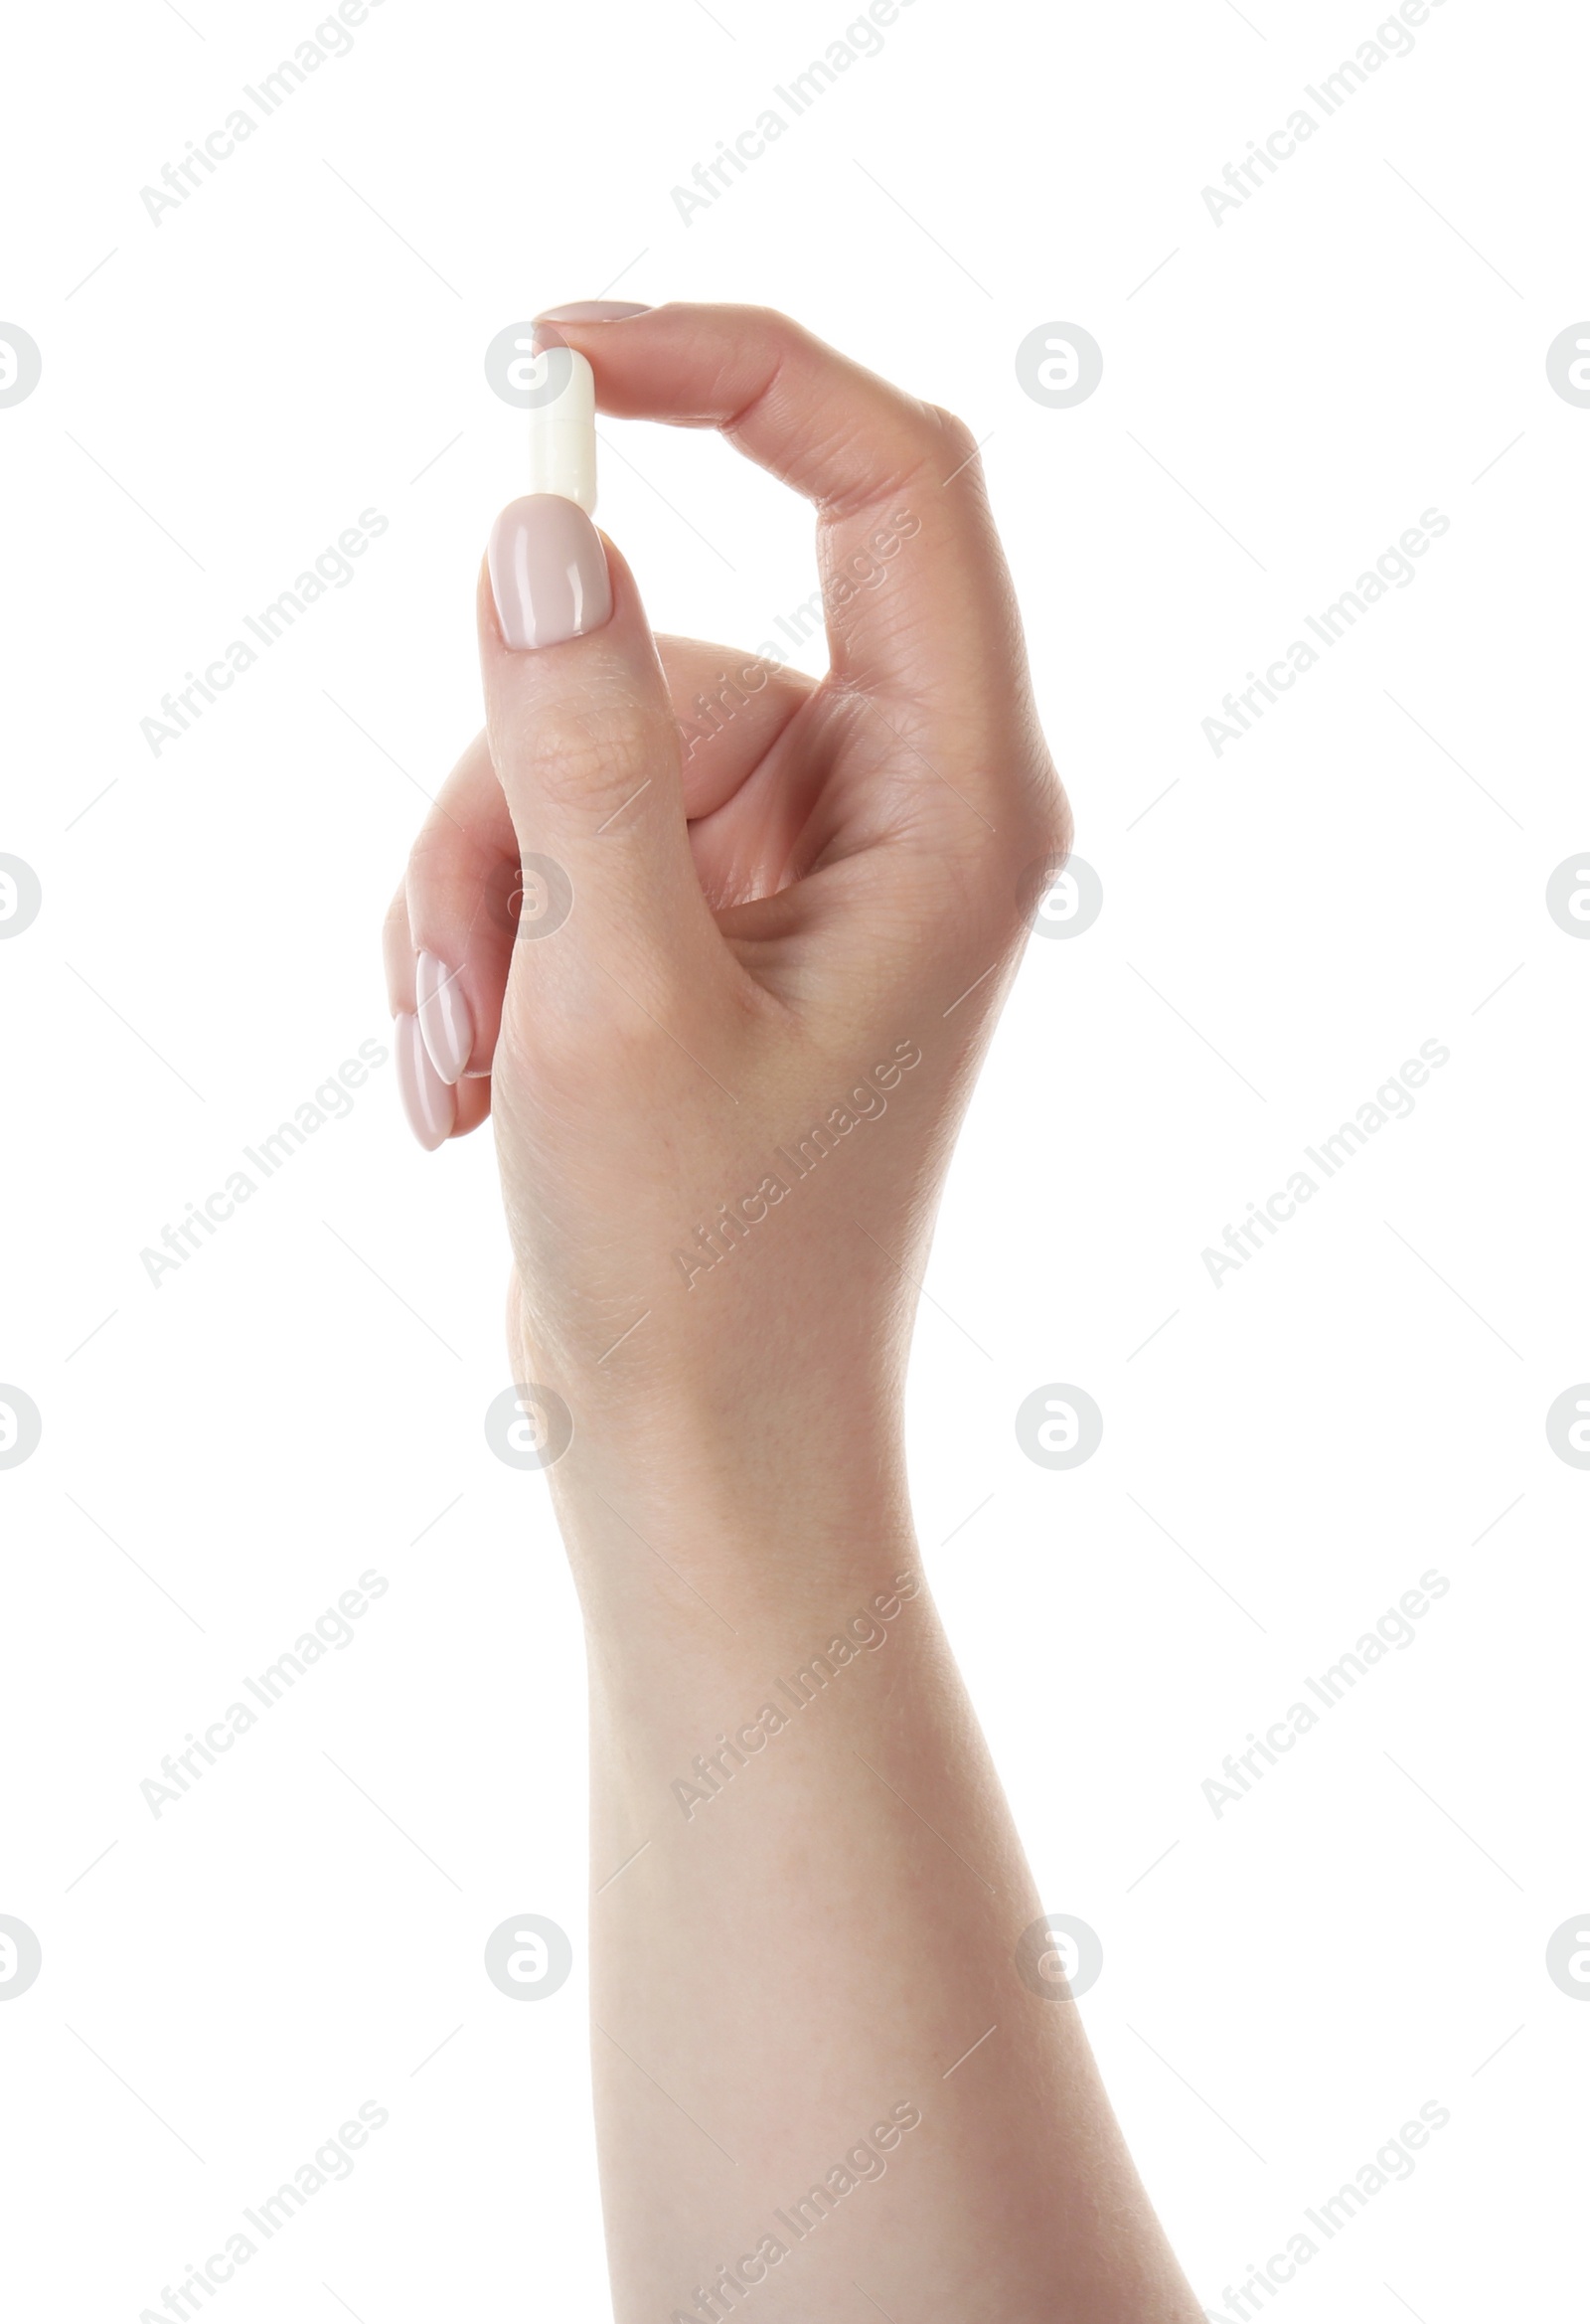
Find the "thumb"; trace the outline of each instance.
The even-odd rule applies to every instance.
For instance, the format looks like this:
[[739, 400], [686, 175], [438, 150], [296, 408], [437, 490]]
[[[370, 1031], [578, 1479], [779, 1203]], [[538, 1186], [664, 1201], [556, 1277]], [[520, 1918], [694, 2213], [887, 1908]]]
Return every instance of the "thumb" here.
[[536, 946], [538, 977], [556, 962], [556, 985], [601, 983], [604, 975], [650, 1007], [652, 997], [695, 992], [726, 953], [700, 887], [687, 832], [677, 725], [656, 645], [629, 569], [574, 502], [550, 493], [518, 499], [503, 510], [492, 530], [478, 599], [487, 732], [525, 868], [520, 936], [553, 936], [568, 922], [568, 943]]

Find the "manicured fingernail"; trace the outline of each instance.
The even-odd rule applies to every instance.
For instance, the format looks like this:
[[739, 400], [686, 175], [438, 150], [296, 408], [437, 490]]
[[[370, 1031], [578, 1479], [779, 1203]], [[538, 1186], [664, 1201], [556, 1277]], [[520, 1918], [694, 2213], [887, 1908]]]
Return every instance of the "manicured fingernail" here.
[[652, 311], [649, 304], [598, 299], [573, 302], [542, 312], [534, 318], [536, 322], [568, 323], [595, 323], [625, 319]]
[[450, 1136], [455, 1121], [455, 1100], [452, 1088], [440, 1079], [430, 1061], [415, 1015], [400, 1011], [396, 1019], [395, 1038], [398, 1085], [405, 1114], [415, 1137], [427, 1151], [436, 1149]]
[[514, 651], [549, 646], [597, 629], [611, 616], [612, 596], [605, 554], [594, 525], [574, 502], [556, 494], [537, 494], [512, 502], [498, 517], [488, 544], [487, 564], [504, 643]]
[[417, 957], [415, 975], [418, 1023], [425, 1049], [439, 1079], [451, 1086], [464, 1075], [474, 1043], [471, 1011], [457, 972], [448, 970], [436, 956], [422, 950]]

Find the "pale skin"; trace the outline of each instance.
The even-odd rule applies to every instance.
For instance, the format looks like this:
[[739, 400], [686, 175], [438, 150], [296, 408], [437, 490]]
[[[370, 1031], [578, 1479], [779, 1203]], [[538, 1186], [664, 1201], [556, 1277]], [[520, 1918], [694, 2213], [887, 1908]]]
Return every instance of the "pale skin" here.
[[[420, 951], [455, 973], [473, 1032], [453, 1134], [493, 1119], [515, 1268], [508, 1309], [512, 1378], [555, 1388], [574, 1417], [572, 1443], [547, 1472], [584, 1612], [590, 1684], [592, 2070], [615, 2313], [620, 2324], [751, 2314], [773, 2323], [1193, 2324], [1201, 2317], [1127, 2154], [1072, 2003], [1019, 1973], [1018, 1944], [1044, 1910], [924, 1581], [905, 1487], [900, 1407], [908, 1343], [943, 1172], [1036, 896], [1068, 846], [1071, 819], [1034, 716], [1019, 619], [969, 431], [762, 309], [679, 305], [557, 330], [592, 362], [603, 412], [718, 430], [815, 505], [832, 667], [821, 683], [784, 669], [749, 687], [688, 750], [678, 731], [751, 654], [651, 633], [631, 575], [610, 541], [611, 619], [562, 643], [510, 651], [484, 570], [477, 602], [487, 719], [418, 839], [386, 928], [392, 1006], [411, 1013]], [[574, 908], [554, 935], [515, 942], [503, 906], [523, 853], [563, 867]], [[803, 1711], [777, 1683], [823, 1655], [831, 1672]], [[803, 1173], [797, 1143], [840, 1109], [851, 1123]], [[737, 1206], [745, 1232], [700, 1239]]]

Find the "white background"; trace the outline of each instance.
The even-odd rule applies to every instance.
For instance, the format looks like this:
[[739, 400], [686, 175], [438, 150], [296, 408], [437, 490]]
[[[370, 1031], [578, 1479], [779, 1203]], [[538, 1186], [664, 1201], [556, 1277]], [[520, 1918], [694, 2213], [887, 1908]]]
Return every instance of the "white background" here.
[[[0, 1368], [43, 1411], [41, 1448], [0, 1477], [5, 1826], [0, 1905], [39, 1932], [44, 1973], [0, 2014], [10, 2311], [131, 2321], [370, 2098], [391, 2122], [216, 2301], [232, 2320], [607, 2314], [585, 2071], [583, 1705], [574, 1605], [543, 1490], [491, 1457], [481, 1413], [503, 1385], [504, 1235], [486, 1137], [425, 1157], [400, 1123], [392, 1067], [158, 1289], [138, 1255], [387, 1021], [377, 930], [425, 801], [478, 722], [472, 582], [492, 514], [523, 486], [524, 418], [488, 392], [481, 356], [500, 328], [573, 296], [748, 298], [773, 304], [974, 425], [1017, 577], [1046, 722], [1106, 903], [1085, 936], [1033, 943], [951, 1175], [915, 1348], [913, 1481], [926, 1562], [1007, 1779], [1046, 1906], [1098, 1928], [1106, 1970], [1081, 2005], [1135, 2152], [1200, 2297], [1211, 2307], [1431, 2098], [1452, 2121], [1275, 2300], [1293, 2321], [1583, 2314], [1575, 2252], [1589, 2014], [1545, 1975], [1547, 1937], [1586, 1905], [1583, 1662], [1587, 1475], [1552, 1455], [1543, 1414], [1590, 1367], [1585, 1335], [1584, 1012], [1590, 953], [1546, 915], [1548, 873], [1590, 843], [1582, 703], [1589, 415], [1551, 392], [1544, 350], [1583, 315], [1585, 20], [1569, 7], [1455, 0], [1219, 226], [1200, 193], [1375, 29], [1372, 5], [1167, 0], [1093, 11], [921, 1], [708, 211], [683, 222], [670, 193], [845, 30], [843, 7], [660, 0], [576, 12], [394, 0], [158, 226], [139, 197], [314, 28], [312, 6], [104, 0], [15, 21], [0, 178], [10, 229], [0, 310], [43, 348], [41, 386], [1, 415], [4, 850], [36, 868], [44, 910], [1, 953], [10, 1130]], [[755, 647], [815, 587], [807, 513], [714, 438], [606, 421], [601, 510], [662, 626]], [[158, 1821], [138, 1787], [370, 1567], [391, 1582], [356, 1634]], [[1428, 1039], [1452, 1051], [1418, 1101], [1218, 1290], [1199, 1256]], [[368, 507], [391, 520], [356, 572], [157, 759], [139, 725]], [[1215, 758], [1199, 725], [1432, 506], [1451, 530], [1250, 736]], [[1432, 1567], [1450, 1591], [1290, 1757], [1217, 1819], [1202, 1783]], [[486, 1934], [528, 1909], [570, 1931], [576, 1969], [558, 1995], [516, 2007], [482, 1973]], [[1046, 1381], [1084, 1384], [1106, 1415], [1101, 1451], [1063, 1475], [1023, 1458], [1014, 1410]], [[1014, 351], [1045, 321], [1081, 323], [1105, 350], [1101, 389], [1069, 412], [1023, 394]]]

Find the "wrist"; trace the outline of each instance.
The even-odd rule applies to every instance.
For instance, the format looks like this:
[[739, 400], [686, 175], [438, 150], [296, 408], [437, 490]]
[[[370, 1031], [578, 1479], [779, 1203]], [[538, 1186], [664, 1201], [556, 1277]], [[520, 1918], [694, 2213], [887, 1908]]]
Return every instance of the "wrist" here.
[[589, 1625], [626, 1627], [705, 1605], [722, 1618], [706, 1626], [709, 1638], [720, 1642], [754, 1614], [773, 1618], [838, 1602], [847, 1590], [882, 1588], [916, 1557], [900, 1433], [892, 1415], [860, 1411], [822, 1415], [808, 1408], [756, 1425], [741, 1412], [711, 1423], [674, 1412], [665, 1424], [579, 1431], [550, 1474], [554, 1505]]

